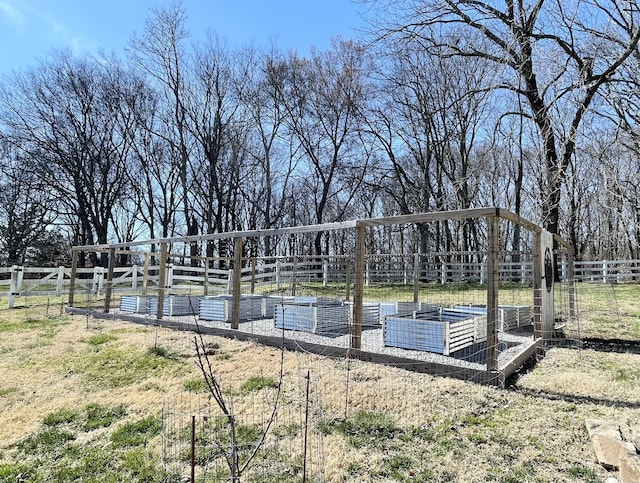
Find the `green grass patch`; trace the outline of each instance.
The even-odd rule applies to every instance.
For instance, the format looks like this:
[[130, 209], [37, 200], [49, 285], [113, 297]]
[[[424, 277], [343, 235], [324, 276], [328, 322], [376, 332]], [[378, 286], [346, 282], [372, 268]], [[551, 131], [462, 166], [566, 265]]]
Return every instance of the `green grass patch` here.
[[94, 346], [98, 346], [112, 341], [117, 340], [117, 337], [111, 334], [101, 333], [90, 337], [87, 341], [88, 344]]
[[160, 420], [152, 415], [143, 419], [133, 422], [126, 423], [112, 433], [110, 440], [116, 447], [131, 447], [144, 445], [153, 437], [159, 434], [162, 428], [162, 424]]
[[26, 331], [43, 329], [52, 330], [57, 327], [69, 324], [69, 320], [65, 319], [48, 319], [30, 318], [20, 321], [15, 319], [0, 321], [0, 333], [22, 332]]
[[243, 383], [241, 387], [241, 392], [245, 394], [251, 392], [259, 391], [264, 388], [278, 388], [278, 382], [272, 378], [261, 376], [251, 376], [248, 380]]
[[197, 392], [195, 393], [204, 392], [208, 390], [207, 386], [203, 378], [197, 378], [195, 379], [191, 379], [184, 382], [183, 385], [184, 389], [191, 392]]
[[29, 436], [21, 441], [16, 446], [17, 448], [27, 454], [36, 454], [46, 452], [52, 450], [57, 450], [65, 444], [75, 439], [75, 435], [69, 431], [55, 427], [46, 427], [34, 434]]
[[318, 429], [325, 434], [330, 434], [335, 431], [345, 435], [348, 439], [349, 444], [357, 448], [368, 446], [378, 447], [383, 446], [390, 440], [397, 436], [401, 436], [403, 432], [396, 424], [394, 419], [390, 415], [380, 412], [360, 410], [356, 414], [354, 418], [345, 420], [321, 421]]
[[7, 387], [3, 388], [0, 388], [0, 397], [2, 397], [8, 395], [17, 391], [18, 389], [15, 387]]
[[81, 409], [76, 409], [62, 408], [45, 416], [42, 423], [46, 426], [52, 427], [68, 425], [86, 432], [101, 428], [107, 427], [117, 420], [123, 418], [127, 413], [126, 406], [122, 405], [114, 406], [109, 406], [92, 403]]
[[592, 469], [581, 466], [574, 466], [567, 469], [567, 474], [573, 478], [575, 478], [582, 482], [587, 483], [596, 483], [601, 481], [601, 480], [597, 473]]
[[633, 367], [610, 360], [603, 360], [598, 363], [598, 368], [611, 374], [614, 381], [619, 382], [626, 382], [633, 383], [640, 380], [640, 368], [636, 367]]
[[22, 464], [0, 464], [0, 482], [8, 482], [6, 483], [21, 482], [32, 481], [34, 476], [33, 469], [26, 465]]
[[111, 388], [124, 387], [144, 380], [173, 366], [177, 368], [183, 365], [183, 362], [173, 358], [158, 355], [156, 351], [140, 351], [134, 348], [118, 348], [107, 345], [92, 347], [91, 351], [76, 355], [72, 360], [67, 363], [67, 369], [84, 376], [91, 385]]
[[79, 421], [82, 417], [82, 411], [78, 409], [62, 408], [46, 415], [42, 421], [45, 426], [53, 427], [67, 424], [71, 424]]
[[127, 410], [126, 405], [108, 406], [97, 404], [89, 404], [85, 409], [86, 420], [81, 428], [85, 431], [89, 431], [100, 428], [108, 427], [116, 421], [127, 415]]

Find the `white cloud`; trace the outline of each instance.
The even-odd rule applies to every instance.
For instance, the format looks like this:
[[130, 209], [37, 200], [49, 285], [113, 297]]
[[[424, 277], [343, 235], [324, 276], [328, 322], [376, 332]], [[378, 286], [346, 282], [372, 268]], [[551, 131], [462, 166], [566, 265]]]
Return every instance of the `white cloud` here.
[[24, 22], [24, 17], [20, 11], [13, 5], [7, 1], [0, 1], [0, 15], [4, 17], [14, 24], [18, 25], [22, 25]]

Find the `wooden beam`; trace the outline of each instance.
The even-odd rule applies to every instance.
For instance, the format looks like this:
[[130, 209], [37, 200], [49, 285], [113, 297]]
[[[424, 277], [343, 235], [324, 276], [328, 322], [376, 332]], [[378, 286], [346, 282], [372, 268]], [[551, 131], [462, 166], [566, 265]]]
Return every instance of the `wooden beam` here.
[[488, 228], [488, 245], [487, 268], [487, 329], [486, 356], [487, 372], [497, 371], [498, 367], [498, 333], [497, 329], [498, 303], [499, 267], [498, 251], [499, 243], [499, 220], [496, 216], [487, 218]]
[[68, 301], [68, 305], [73, 308], [74, 302], [75, 284], [77, 273], [77, 268], [79, 252], [75, 249], [72, 249], [72, 258], [71, 265], [70, 280]]
[[158, 301], [158, 304], [156, 316], [157, 320], [161, 320], [163, 317], [163, 308], [165, 296], [166, 286], [167, 254], [167, 243], [161, 243], [161, 251], [159, 273]]
[[239, 319], [241, 295], [242, 260], [243, 241], [243, 237], [236, 237], [234, 245], [234, 255], [233, 278], [232, 298], [233, 304], [232, 309], [231, 328], [237, 330], [239, 327]]
[[116, 248], [111, 248], [108, 255], [109, 259], [108, 260], [107, 283], [105, 294], [104, 307], [104, 313], [109, 313], [110, 309], [111, 300], [113, 291], [113, 279], [116, 260]]
[[356, 227], [356, 234], [355, 261], [355, 271], [353, 307], [353, 328], [351, 338], [351, 349], [360, 349], [361, 347], [363, 308], [363, 302], [365, 267], [365, 262], [366, 242], [365, 244], [366, 231], [366, 227]]

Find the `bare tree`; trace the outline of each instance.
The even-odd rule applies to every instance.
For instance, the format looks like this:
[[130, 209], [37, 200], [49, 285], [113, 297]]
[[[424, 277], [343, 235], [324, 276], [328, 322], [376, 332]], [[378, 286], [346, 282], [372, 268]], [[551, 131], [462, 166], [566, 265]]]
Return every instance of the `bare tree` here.
[[[387, 161], [378, 163], [380, 187], [394, 199], [402, 213], [434, 210], [463, 209], [471, 207], [476, 201], [484, 166], [478, 162], [478, 136], [486, 114], [485, 70], [482, 64], [473, 59], [454, 59], [432, 55], [424, 50], [419, 43], [390, 43], [380, 64], [379, 94], [372, 99], [367, 110], [367, 132], [379, 148], [379, 156]], [[427, 240], [435, 239], [434, 249], [451, 249], [454, 245], [465, 251], [476, 237], [474, 224], [463, 224], [458, 228], [448, 224], [438, 225], [431, 237], [422, 226], [422, 252], [426, 251]], [[451, 230], [460, 232], [456, 237]]]
[[[0, 106], [9, 139], [33, 164], [31, 168], [54, 191], [69, 216], [75, 217], [78, 226], [76, 242], [82, 244], [104, 243], [108, 241], [112, 211], [129, 186], [128, 163], [133, 135], [132, 124], [122, 118], [127, 115], [119, 108], [119, 104], [128, 87], [129, 78], [126, 71], [113, 59], [96, 60], [91, 58], [77, 59], [64, 51], [52, 59], [25, 73], [15, 75], [11, 88], [0, 93]], [[92, 263], [99, 263], [94, 253]]]
[[[192, 216], [191, 197], [185, 195], [190, 189], [189, 164], [193, 143], [188, 130], [187, 108], [189, 57], [185, 44], [189, 35], [186, 29], [186, 12], [180, 4], [174, 3], [167, 7], [153, 10], [141, 35], [134, 36], [127, 51], [133, 64], [148, 76], [150, 85], [158, 92], [157, 109], [157, 123], [150, 123], [146, 126], [153, 130], [153, 135], [161, 139], [162, 143], [148, 138], [146, 142], [147, 147], [153, 147], [155, 154], [162, 148], [162, 160], [163, 171], [171, 173], [167, 188], [169, 195], [161, 221], [163, 231], [168, 230], [168, 226], [177, 220], [169, 220], [176, 215], [169, 213], [177, 199], [182, 203], [182, 219], [183, 233], [188, 232]], [[179, 187], [181, 192], [177, 194], [173, 176], [175, 172], [178, 176], [180, 181]], [[141, 159], [143, 163], [148, 163], [144, 169], [150, 168], [152, 160], [145, 161]]]
[[[286, 122], [289, 133], [299, 145], [302, 155], [302, 164], [299, 171], [299, 182], [305, 196], [313, 201], [313, 223], [321, 223], [341, 219], [346, 208], [361, 185], [368, 165], [368, 159], [362, 157], [361, 140], [358, 134], [359, 115], [365, 93], [363, 73], [365, 57], [363, 47], [355, 42], [336, 40], [333, 50], [322, 53], [313, 51], [310, 60], [293, 54], [286, 64], [286, 76], [283, 90], [279, 97], [287, 112]], [[322, 254], [322, 241], [320, 233], [313, 241], [314, 254]], [[332, 201], [338, 209], [333, 211], [332, 220], [327, 220], [328, 208]]]
[[24, 265], [29, 250], [46, 238], [46, 233], [55, 219], [55, 199], [41, 179], [35, 175], [29, 163], [16, 154], [16, 149], [8, 149], [6, 155], [1, 157], [0, 168], [0, 253], [2, 253], [2, 262], [8, 265]]
[[517, 1], [509, 0], [503, 3], [472, 0], [414, 0], [401, 4], [383, 0], [389, 14], [383, 23], [381, 37], [392, 36], [423, 43], [425, 49], [433, 49], [439, 55], [481, 58], [494, 66], [497, 74], [493, 90], [505, 90], [523, 97], [529, 109], [521, 114], [535, 124], [544, 155], [544, 171], [541, 214], [545, 226], [549, 231], [558, 232], [561, 199], [567, 171], [575, 152], [578, 133], [585, 116], [603, 86], [616, 81], [616, 75], [636, 50], [640, 36], [640, 10], [637, 1], [597, 0], [573, 0], [569, 2], [558, 0]]

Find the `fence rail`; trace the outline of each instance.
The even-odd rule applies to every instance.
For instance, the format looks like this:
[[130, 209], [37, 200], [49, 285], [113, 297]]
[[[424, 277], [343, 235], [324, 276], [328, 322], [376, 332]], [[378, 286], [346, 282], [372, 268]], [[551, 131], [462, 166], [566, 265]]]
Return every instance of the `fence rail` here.
[[[386, 257], [377, 255], [367, 258], [365, 270], [365, 284], [378, 283], [412, 283], [415, 274], [419, 271], [419, 279], [424, 282], [446, 283], [467, 281], [486, 282], [486, 264], [482, 261], [453, 261], [457, 257], [432, 257], [423, 259], [416, 255]], [[347, 282], [352, 261], [349, 257], [299, 257], [282, 259], [272, 258], [242, 268], [241, 283], [250, 284], [252, 290], [265, 286], [271, 286], [277, 289], [294, 281], [298, 283], [310, 282], [326, 284]], [[33, 267], [14, 266], [0, 268], [0, 297], [8, 298], [8, 308], [13, 307], [16, 297], [29, 295], [50, 296], [61, 296], [67, 293], [71, 282], [71, 269], [67, 267]], [[166, 288], [177, 291], [189, 291], [197, 287], [207, 293], [231, 292], [234, 270], [198, 267], [168, 264]], [[640, 260], [601, 260], [597, 261], [575, 261], [574, 266], [574, 280], [578, 282], [617, 283], [640, 281]], [[129, 267], [115, 267], [112, 288], [117, 292], [142, 291], [157, 288], [159, 281], [159, 265], [151, 265], [145, 277], [143, 266], [134, 265]], [[94, 294], [104, 294], [107, 277], [107, 269], [102, 267], [77, 268], [75, 282], [78, 287]], [[529, 260], [517, 262], [504, 260], [500, 263], [499, 272], [500, 282], [530, 283], [533, 276], [533, 262]], [[559, 268], [561, 281], [569, 278], [568, 268], [564, 262]]]

